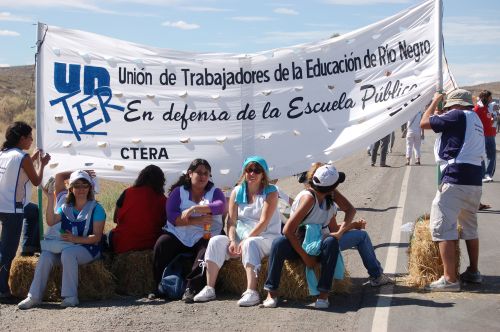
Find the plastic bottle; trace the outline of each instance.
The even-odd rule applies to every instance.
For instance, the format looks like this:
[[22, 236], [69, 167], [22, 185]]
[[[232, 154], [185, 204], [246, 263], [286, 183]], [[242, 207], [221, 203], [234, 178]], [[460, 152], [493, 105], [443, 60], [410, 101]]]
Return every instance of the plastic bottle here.
[[78, 231], [77, 226], [72, 226], [72, 233], [74, 236], [78, 236]]
[[211, 236], [211, 224], [209, 223], [205, 223], [203, 226], [203, 230], [204, 230], [203, 234], [203, 238], [209, 240]]

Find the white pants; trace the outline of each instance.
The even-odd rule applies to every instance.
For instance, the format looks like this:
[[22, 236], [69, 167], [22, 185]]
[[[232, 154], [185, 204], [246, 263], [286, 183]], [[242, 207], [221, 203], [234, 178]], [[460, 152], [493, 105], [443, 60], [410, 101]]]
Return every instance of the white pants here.
[[[242, 252], [242, 261], [244, 268], [249, 264], [253, 266], [256, 273], [260, 268], [262, 259], [270, 254], [271, 247], [274, 237], [271, 238], [259, 236], [254, 237], [249, 237], [243, 241]], [[210, 261], [216, 264], [220, 269], [226, 260], [230, 259], [229, 250], [228, 250], [230, 242], [228, 237], [224, 235], [218, 235], [210, 239], [205, 255], [205, 261]]]
[[412, 152], [413, 149], [414, 151], [415, 159], [420, 159], [421, 154], [420, 150], [421, 146], [421, 138], [420, 134], [410, 133], [408, 133], [406, 137], [406, 158], [411, 158]]
[[35, 300], [41, 301], [46, 287], [49, 275], [54, 265], [62, 265], [62, 280], [61, 295], [63, 298], [70, 297], [78, 297], [78, 266], [89, 263], [95, 259], [85, 247], [79, 245], [66, 248], [59, 255], [48, 251], [42, 251], [37, 264], [33, 280], [28, 295]]

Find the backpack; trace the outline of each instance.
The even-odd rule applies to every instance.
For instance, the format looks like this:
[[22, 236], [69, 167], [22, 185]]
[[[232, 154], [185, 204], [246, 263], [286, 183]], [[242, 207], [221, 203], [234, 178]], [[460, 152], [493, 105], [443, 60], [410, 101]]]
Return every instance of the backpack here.
[[185, 291], [186, 287], [186, 281], [183, 275], [183, 268], [186, 258], [191, 258], [193, 254], [187, 253], [180, 253], [167, 265], [162, 275], [162, 278], [158, 286], [158, 289], [160, 293], [173, 300], [181, 299]]

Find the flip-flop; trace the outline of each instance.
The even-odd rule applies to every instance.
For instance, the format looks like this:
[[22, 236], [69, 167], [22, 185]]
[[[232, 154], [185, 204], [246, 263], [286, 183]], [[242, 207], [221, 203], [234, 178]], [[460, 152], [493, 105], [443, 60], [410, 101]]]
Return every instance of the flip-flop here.
[[479, 210], [483, 210], [490, 209], [491, 207], [490, 205], [486, 204], [484, 204], [480, 203], [479, 208]]

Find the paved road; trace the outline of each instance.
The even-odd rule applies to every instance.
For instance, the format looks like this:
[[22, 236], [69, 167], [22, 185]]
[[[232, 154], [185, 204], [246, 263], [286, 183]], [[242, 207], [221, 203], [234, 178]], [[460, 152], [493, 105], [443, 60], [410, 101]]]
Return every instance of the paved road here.
[[[489, 331], [500, 330], [500, 262], [498, 258], [497, 239], [500, 208], [500, 175], [495, 175], [495, 182], [484, 185], [482, 201], [492, 204], [493, 208], [479, 215], [481, 247], [480, 256], [480, 268], [485, 278], [484, 284], [478, 287], [466, 286], [463, 292], [456, 294], [430, 294], [406, 287], [400, 283], [378, 289], [366, 285], [367, 274], [356, 251], [348, 251], [345, 257], [354, 285], [352, 293], [348, 295], [335, 295], [330, 298], [332, 305], [328, 311], [315, 311], [304, 303], [290, 302], [284, 303], [278, 309], [246, 308], [237, 308], [235, 296], [223, 296], [219, 300], [204, 304], [186, 305], [181, 302], [146, 302], [141, 299], [125, 298], [96, 302], [83, 302], [80, 308], [60, 310], [53, 304], [23, 312], [19, 311], [13, 306], [0, 305], [0, 331], [34, 330], [76, 330], [85, 331], [116, 330], [139, 331], [162, 330], [229, 330], [248, 331], [257, 329], [298, 331], [311, 330], [368, 331], [374, 330], [391, 331], [463, 331], [476, 330]], [[354, 203], [359, 215], [368, 221], [367, 229], [371, 236], [378, 257], [387, 272], [397, 277], [406, 274], [408, 234], [400, 232], [400, 225], [412, 221], [429, 210], [436, 188], [435, 167], [431, 153], [433, 138], [430, 134], [423, 147], [422, 166], [404, 166], [404, 140], [399, 138], [387, 160], [390, 168], [371, 167], [365, 150], [335, 164], [339, 169], [346, 172], [347, 180], [339, 189]], [[293, 195], [302, 188], [292, 177], [278, 182], [283, 189]], [[462, 247], [462, 271], [467, 265], [467, 257]]]

